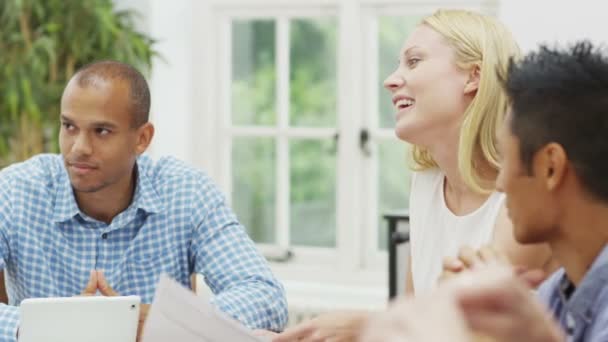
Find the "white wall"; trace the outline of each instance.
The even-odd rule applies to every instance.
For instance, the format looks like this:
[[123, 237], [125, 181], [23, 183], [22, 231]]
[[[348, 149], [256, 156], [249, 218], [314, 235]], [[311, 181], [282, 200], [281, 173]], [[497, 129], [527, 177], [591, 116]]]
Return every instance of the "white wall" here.
[[135, 23], [139, 29], [145, 31], [149, 31], [150, 26], [150, 22], [149, 17], [150, 8], [149, 4], [150, 0], [114, 0], [116, 7], [121, 10], [125, 9], [134, 10], [139, 14], [135, 19]]
[[210, 33], [206, 29], [208, 6], [205, 0], [115, 0], [117, 7], [134, 9], [143, 15], [137, 23], [141, 30], [146, 31], [158, 41], [155, 47], [161, 57], [154, 60], [153, 72], [149, 80], [152, 96], [151, 119], [157, 129], [149, 152], [155, 156], [171, 155], [212, 172], [211, 166], [215, 157], [212, 153], [216, 150], [213, 145], [212, 136], [214, 124], [214, 116], [204, 114], [206, 98], [202, 89], [212, 77], [207, 77], [208, 72], [205, 68], [205, 53], [212, 50], [207, 49]]
[[500, 4], [499, 17], [511, 30], [524, 51], [528, 51], [537, 47], [540, 42], [557, 42], [561, 44], [568, 43], [581, 38], [587, 38], [596, 43], [608, 43], [608, 21], [605, 14], [608, 4], [605, 0], [578, 0], [574, 1], [556, 0], [502, 0]]
[[192, 68], [192, 33], [191, 6], [190, 1], [184, 0], [171, 1], [149, 0], [148, 3], [150, 7], [149, 18], [151, 23], [149, 32], [158, 42], [156, 47], [162, 57], [155, 60], [150, 84], [152, 93], [152, 119], [157, 129], [154, 143], [152, 148], [155, 155], [173, 155], [181, 159], [187, 160], [192, 153], [190, 143], [192, 136], [189, 123], [192, 119], [193, 112], [192, 101], [192, 86], [194, 82]]

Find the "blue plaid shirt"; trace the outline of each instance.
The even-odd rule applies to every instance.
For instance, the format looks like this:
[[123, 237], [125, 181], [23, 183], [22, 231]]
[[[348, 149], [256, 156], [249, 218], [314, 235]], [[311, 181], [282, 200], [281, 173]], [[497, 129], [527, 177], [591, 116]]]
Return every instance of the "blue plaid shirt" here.
[[139, 157], [136, 187], [132, 203], [109, 224], [92, 219], [79, 210], [61, 156], [55, 155], [41, 155], [22, 163], [10, 166], [0, 172], [0, 267], [5, 270], [10, 305], [0, 305], [0, 341], [14, 341], [19, 319], [18, 306], [23, 299], [37, 297], [74, 296], [82, 292], [93, 269], [103, 269], [110, 285], [120, 294], [141, 296], [143, 303], [151, 303], [161, 273], [167, 274], [185, 286], [190, 287], [190, 275], [195, 272], [203, 275], [214, 295], [212, 303], [250, 328], [281, 330], [287, 320], [287, 306], [283, 288], [278, 282], [214, 184], [206, 175], [173, 158], [163, 158], [156, 162], [145, 156]]
[[608, 342], [608, 246], [605, 246], [585, 275], [581, 283], [575, 288], [573, 283], [568, 278], [563, 267], [557, 271], [539, 287], [538, 294], [542, 302], [546, 304], [566, 334], [568, 342]]

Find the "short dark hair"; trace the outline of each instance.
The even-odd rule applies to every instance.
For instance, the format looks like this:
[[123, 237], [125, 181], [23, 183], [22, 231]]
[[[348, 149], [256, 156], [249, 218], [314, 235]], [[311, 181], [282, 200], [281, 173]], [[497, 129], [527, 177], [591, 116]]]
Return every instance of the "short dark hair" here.
[[147, 82], [142, 74], [134, 67], [128, 64], [116, 61], [107, 60], [90, 63], [84, 66], [77, 71], [74, 77], [77, 81], [79, 86], [84, 87], [92, 85], [100, 79], [105, 80], [112, 80], [116, 79], [128, 82], [130, 92], [129, 96], [131, 106], [130, 110], [133, 116], [132, 127], [139, 127], [148, 122], [149, 118], [150, 104], [151, 101], [149, 88]]
[[511, 104], [510, 129], [520, 143], [520, 155], [525, 166], [531, 174], [533, 156], [541, 148], [551, 142], [560, 144], [566, 152], [569, 160], [581, 182], [592, 196], [603, 201], [608, 201], [608, 58], [604, 47], [595, 47], [590, 41], [579, 41], [572, 45], [562, 48], [543, 45], [536, 51], [532, 52], [519, 61], [511, 61], [506, 78], [502, 82]]

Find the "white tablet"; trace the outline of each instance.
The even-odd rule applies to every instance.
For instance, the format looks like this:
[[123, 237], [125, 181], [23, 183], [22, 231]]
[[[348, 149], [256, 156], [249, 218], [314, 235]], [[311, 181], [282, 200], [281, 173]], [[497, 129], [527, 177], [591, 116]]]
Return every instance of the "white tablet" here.
[[32, 298], [22, 301], [20, 308], [19, 342], [105, 342], [109, 341], [116, 342], [134, 342], [136, 338], [139, 316], [140, 297], [136, 296], [106, 297], [100, 296], [83, 297]]

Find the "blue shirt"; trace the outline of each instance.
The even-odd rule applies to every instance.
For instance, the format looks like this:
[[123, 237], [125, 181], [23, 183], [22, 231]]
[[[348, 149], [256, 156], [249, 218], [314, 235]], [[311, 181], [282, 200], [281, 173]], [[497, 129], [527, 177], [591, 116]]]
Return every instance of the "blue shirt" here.
[[205, 174], [173, 158], [163, 158], [156, 162], [145, 156], [138, 158], [136, 187], [131, 205], [107, 224], [89, 217], [79, 210], [61, 155], [40, 155], [25, 162], [8, 167], [0, 172], [0, 268], [5, 270], [10, 305], [0, 305], [0, 341], [14, 341], [19, 319], [18, 305], [26, 298], [78, 295], [84, 290], [92, 269], [102, 269], [111, 287], [121, 295], [139, 295], [144, 303], [151, 303], [161, 273], [165, 273], [185, 286], [190, 287], [190, 274], [201, 273], [213, 293], [212, 303], [250, 328], [281, 330], [287, 321], [287, 306], [283, 287], [279, 283], [214, 184]]
[[567, 335], [569, 341], [584, 341], [603, 342], [608, 341], [608, 246], [606, 246], [595, 260], [579, 285], [576, 289], [567, 277], [563, 268], [559, 270], [541, 285], [538, 294], [540, 298], [549, 308]]

